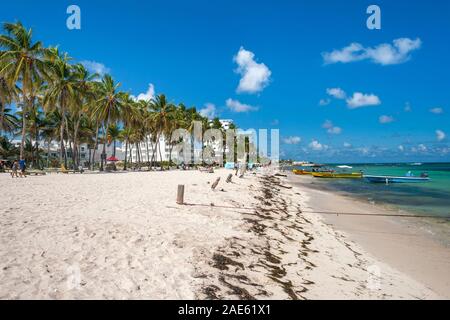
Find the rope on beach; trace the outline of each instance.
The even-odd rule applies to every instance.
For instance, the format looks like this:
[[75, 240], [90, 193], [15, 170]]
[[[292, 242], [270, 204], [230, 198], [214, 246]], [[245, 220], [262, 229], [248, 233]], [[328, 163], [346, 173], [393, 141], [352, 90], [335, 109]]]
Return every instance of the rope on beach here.
[[379, 216], [394, 217], [398, 217], [419, 218], [425, 218], [446, 219], [450, 219], [450, 215], [448, 216], [439, 216], [425, 215], [403, 214], [392, 214], [386, 213], [388, 214], [376, 213], [372, 214], [348, 212], [343, 212], [321, 211], [306, 211], [302, 210], [302, 212], [307, 213], [331, 214], [334, 215], [343, 215], [364, 216]]

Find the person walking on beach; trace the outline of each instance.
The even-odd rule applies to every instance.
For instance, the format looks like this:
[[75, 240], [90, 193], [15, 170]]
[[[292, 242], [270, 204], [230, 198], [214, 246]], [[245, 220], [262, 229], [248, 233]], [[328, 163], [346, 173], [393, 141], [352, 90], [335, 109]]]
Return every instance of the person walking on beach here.
[[14, 161], [11, 167], [11, 175], [13, 179], [14, 177], [14, 176], [18, 178], [19, 177], [18, 174], [19, 165], [17, 160], [14, 160]]
[[20, 176], [22, 177], [26, 177], [25, 171], [26, 169], [26, 163], [24, 159], [20, 159], [19, 163], [20, 171]]

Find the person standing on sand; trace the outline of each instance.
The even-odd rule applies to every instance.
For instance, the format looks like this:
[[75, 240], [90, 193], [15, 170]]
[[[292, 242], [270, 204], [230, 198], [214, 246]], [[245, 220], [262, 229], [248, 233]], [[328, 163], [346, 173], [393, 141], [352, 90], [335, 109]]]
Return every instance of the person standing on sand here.
[[18, 172], [17, 172], [19, 168], [19, 165], [17, 160], [14, 160], [14, 161], [11, 167], [11, 175], [13, 179], [15, 175], [18, 179]]
[[20, 159], [19, 163], [20, 171], [20, 176], [22, 177], [26, 177], [25, 171], [26, 169], [26, 163], [24, 159]]

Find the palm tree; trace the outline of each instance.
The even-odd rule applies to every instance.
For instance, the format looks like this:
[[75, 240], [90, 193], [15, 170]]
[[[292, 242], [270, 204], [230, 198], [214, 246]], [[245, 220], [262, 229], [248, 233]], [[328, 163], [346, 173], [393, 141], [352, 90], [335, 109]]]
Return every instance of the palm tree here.
[[98, 74], [90, 74], [88, 70], [81, 64], [77, 64], [72, 67], [76, 81], [76, 93], [75, 98], [70, 106], [70, 114], [74, 123], [73, 130], [73, 138], [74, 150], [73, 156], [76, 166], [80, 165], [78, 153], [80, 141], [80, 131], [79, 133], [81, 122], [84, 121], [85, 126], [87, 123], [87, 119], [86, 115], [89, 113], [89, 109], [94, 105], [95, 99], [95, 84], [92, 82], [97, 78]]
[[22, 118], [22, 136], [20, 150], [20, 158], [24, 158], [24, 151], [26, 128], [27, 113], [32, 103], [32, 99], [35, 95], [34, 92], [36, 88], [35, 83], [46, 77], [48, 68], [46, 63], [43, 58], [45, 50], [40, 42], [33, 42], [31, 29], [27, 30], [20, 22], [15, 23], [4, 23], [3, 28], [7, 34], [5, 35], [0, 35], [0, 48], [4, 48], [5, 50], [0, 51], [0, 76], [7, 82], [9, 87], [14, 87], [18, 81], [21, 85], [21, 97], [24, 115]]
[[170, 122], [173, 120], [175, 108], [173, 104], [167, 102], [166, 96], [163, 94], [156, 96], [152, 101], [152, 109], [153, 113], [151, 115], [151, 119], [154, 124], [156, 132], [156, 143], [155, 148], [153, 151], [153, 155], [157, 149], [159, 149], [160, 157], [161, 161], [160, 166], [162, 170], [162, 157], [160, 147], [160, 143], [159, 145], [161, 135], [165, 132], [170, 125]]
[[133, 129], [130, 127], [125, 127], [120, 133], [119, 139], [123, 142], [125, 142], [125, 153], [124, 166], [123, 170], [127, 170], [128, 151], [128, 147], [130, 138], [133, 133]]
[[124, 127], [122, 131], [120, 139], [125, 143], [125, 157], [124, 166], [123, 170], [127, 170], [128, 154], [128, 149], [130, 142], [130, 137], [134, 132], [134, 128], [143, 127], [142, 122], [142, 114], [140, 109], [140, 105], [131, 97], [129, 93], [122, 93], [121, 120]]
[[11, 118], [5, 120], [5, 116], [12, 110], [6, 111], [6, 106], [11, 103], [16, 96], [17, 91], [15, 87], [16, 86], [10, 87], [5, 78], [0, 76], [0, 135], [2, 131], [11, 131]]
[[17, 149], [6, 137], [0, 136], [0, 157], [5, 159], [14, 158], [15, 158], [18, 153], [18, 151]]
[[[105, 75], [100, 83], [96, 83], [99, 96], [92, 111], [103, 124], [104, 139], [106, 135], [106, 128], [108, 128], [111, 122], [115, 121], [120, 119], [121, 111], [124, 95], [124, 93], [119, 91], [120, 83], [116, 84], [110, 75]], [[103, 148], [102, 155], [101, 166], [100, 170], [103, 171], [103, 164], [106, 159], [106, 146], [103, 142]]]
[[14, 131], [15, 129], [19, 127], [19, 119], [13, 114], [11, 109], [6, 107], [3, 109], [3, 113], [0, 119], [0, 129], [1, 131], [10, 132]]
[[42, 130], [45, 126], [44, 117], [43, 113], [37, 105], [33, 104], [31, 109], [29, 111], [28, 115], [30, 136], [34, 139], [35, 146], [34, 147], [34, 152], [31, 153], [32, 166], [35, 167], [38, 165], [38, 160], [40, 134]]
[[58, 49], [53, 48], [49, 55], [48, 59], [52, 62], [49, 64], [51, 72], [51, 78], [47, 86], [43, 102], [44, 106], [47, 110], [58, 109], [62, 119], [60, 126], [60, 155], [59, 160], [62, 164], [64, 156], [64, 164], [67, 168], [67, 151], [64, 142], [64, 134], [66, 134], [69, 141], [70, 137], [67, 124], [67, 112], [70, 105], [77, 101], [77, 79], [76, 75], [68, 62], [70, 59], [66, 53], [62, 54], [59, 53]]
[[59, 136], [58, 130], [60, 127], [61, 118], [57, 110], [55, 110], [45, 114], [43, 126], [41, 135], [44, 140], [47, 144], [47, 168], [50, 164], [50, 154], [51, 142], [56, 139], [57, 140]]
[[108, 127], [107, 132], [107, 136], [108, 144], [113, 143], [113, 155], [115, 158], [116, 152], [116, 142], [119, 138], [121, 135], [121, 131], [117, 124], [112, 124]]

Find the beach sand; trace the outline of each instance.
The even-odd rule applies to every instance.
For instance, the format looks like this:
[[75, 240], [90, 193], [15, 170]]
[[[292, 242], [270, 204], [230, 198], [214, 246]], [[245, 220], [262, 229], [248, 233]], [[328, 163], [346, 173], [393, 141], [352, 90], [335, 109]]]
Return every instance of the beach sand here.
[[[1, 195], [0, 202], [0, 299], [288, 299], [417, 299], [448, 298], [448, 292], [420, 275], [391, 262], [389, 250], [404, 250], [401, 246], [388, 248], [382, 254], [356, 236], [329, 224], [320, 214], [309, 212], [314, 198], [306, 187], [289, 188], [287, 178], [275, 176], [270, 172], [258, 174], [247, 173], [242, 180], [233, 175], [233, 183], [224, 183], [229, 171], [221, 169], [212, 174], [194, 171], [141, 172], [94, 174], [54, 174], [13, 180], [8, 174], [0, 174]], [[421, 264], [421, 271], [432, 273], [443, 265], [441, 260]], [[185, 205], [176, 205], [177, 184], [186, 185]], [[425, 258], [430, 244], [424, 243], [426, 249], [414, 252], [416, 259]], [[222, 178], [215, 191], [211, 190], [211, 184], [218, 177]], [[443, 275], [442, 282], [448, 281], [448, 275]]]

